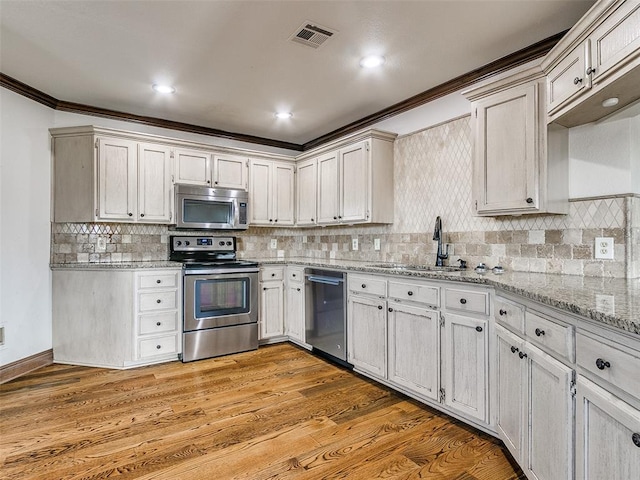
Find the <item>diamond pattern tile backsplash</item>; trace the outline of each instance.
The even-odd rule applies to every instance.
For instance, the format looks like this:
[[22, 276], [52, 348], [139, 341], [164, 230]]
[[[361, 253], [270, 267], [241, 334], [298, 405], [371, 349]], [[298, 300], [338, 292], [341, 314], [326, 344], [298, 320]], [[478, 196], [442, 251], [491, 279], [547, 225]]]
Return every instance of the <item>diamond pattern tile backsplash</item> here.
[[[472, 153], [470, 116], [462, 118], [396, 139], [394, 155], [395, 220], [393, 225], [380, 225], [294, 229], [254, 228], [237, 233], [239, 255], [246, 258], [295, 257], [304, 256], [321, 259], [337, 259], [424, 264], [434, 263], [436, 244], [432, 239], [436, 215], [442, 218], [445, 242], [452, 244], [454, 251], [449, 261], [452, 265], [461, 257], [471, 266], [483, 262], [490, 266], [499, 265], [514, 270], [581, 275], [638, 278], [640, 274], [640, 199], [636, 195], [571, 200], [568, 215], [543, 215], [512, 217], [476, 217], [472, 215], [471, 185], [472, 181]], [[52, 224], [52, 263], [164, 261], [168, 255], [168, 236], [173, 234], [166, 225], [110, 224]], [[614, 237], [615, 260], [594, 260], [594, 239], [599, 236]], [[106, 252], [97, 252], [97, 238], [106, 237]], [[352, 238], [359, 238], [359, 251], [351, 251]], [[272, 238], [278, 239], [278, 249], [269, 249]], [[376, 238], [382, 242], [378, 252], [372, 247]]]

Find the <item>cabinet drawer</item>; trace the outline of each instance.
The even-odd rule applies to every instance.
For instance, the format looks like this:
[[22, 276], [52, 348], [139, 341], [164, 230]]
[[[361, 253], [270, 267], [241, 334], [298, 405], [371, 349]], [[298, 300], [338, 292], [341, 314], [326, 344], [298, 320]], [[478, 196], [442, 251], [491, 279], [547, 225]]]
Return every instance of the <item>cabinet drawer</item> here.
[[388, 288], [388, 296], [392, 298], [403, 300], [407, 300], [426, 304], [431, 306], [438, 307], [439, 305], [439, 288], [422, 284], [405, 282], [389, 281]]
[[635, 397], [640, 399], [640, 352], [632, 354], [605, 343], [598, 339], [578, 333], [576, 337], [576, 363], [581, 367]]
[[162, 310], [177, 309], [177, 290], [171, 290], [169, 291], [148, 292], [138, 293], [138, 311], [141, 312], [157, 311]]
[[480, 292], [465, 290], [461, 290], [446, 288], [445, 291], [445, 304], [447, 309], [487, 315], [489, 312], [489, 296], [487, 292]]
[[524, 307], [501, 298], [497, 297], [494, 303], [494, 317], [498, 322], [508, 326], [520, 333], [524, 332]]
[[159, 288], [175, 288], [178, 284], [178, 272], [165, 272], [150, 273], [138, 274], [138, 289]]
[[142, 339], [138, 340], [138, 358], [143, 359], [163, 355], [180, 353], [178, 345], [179, 336], [176, 332], [175, 334], [146, 339]]
[[563, 325], [528, 311], [525, 314], [525, 335], [534, 343], [540, 345], [560, 355], [573, 362], [575, 358], [575, 344], [574, 327], [570, 325]]
[[365, 293], [382, 297], [386, 296], [386, 288], [387, 284], [386, 280], [373, 277], [354, 275], [348, 275], [348, 288], [349, 292], [358, 293]]
[[151, 315], [143, 315], [139, 317], [138, 328], [138, 335], [144, 335], [178, 330], [178, 310], [170, 312], [162, 313]]
[[290, 283], [302, 283], [304, 280], [304, 268], [288, 268], [287, 271], [287, 281]]
[[269, 281], [273, 280], [282, 281], [284, 278], [284, 267], [265, 267], [260, 270], [260, 281]]

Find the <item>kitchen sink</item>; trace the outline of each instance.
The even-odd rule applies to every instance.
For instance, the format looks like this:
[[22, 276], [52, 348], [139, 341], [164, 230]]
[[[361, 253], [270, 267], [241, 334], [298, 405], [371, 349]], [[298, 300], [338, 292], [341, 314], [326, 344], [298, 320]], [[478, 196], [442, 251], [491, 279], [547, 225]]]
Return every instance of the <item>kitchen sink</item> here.
[[425, 271], [444, 272], [454, 272], [460, 271], [464, 270], [457, 266], [444, 266], [422, 265], [405, 264], [385, 263], [380, 263], [378, 264], [371, 264], [367, 265], [368, 267], [395, 270]]

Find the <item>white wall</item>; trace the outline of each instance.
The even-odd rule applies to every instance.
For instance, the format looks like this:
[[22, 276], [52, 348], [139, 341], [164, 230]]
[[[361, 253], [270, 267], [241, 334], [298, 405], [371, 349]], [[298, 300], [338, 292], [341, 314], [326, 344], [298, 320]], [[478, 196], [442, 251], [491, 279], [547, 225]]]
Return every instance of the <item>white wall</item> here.
[[51, 276], [49, 268], [50, 242], [50, 147], [48, 129], [53, 123], [53, 110], [0, 87], [0, 324], [5, 327], [5, 345], [0, 348], [0, 366], [15, 361], [52, 348], [51, 293]]

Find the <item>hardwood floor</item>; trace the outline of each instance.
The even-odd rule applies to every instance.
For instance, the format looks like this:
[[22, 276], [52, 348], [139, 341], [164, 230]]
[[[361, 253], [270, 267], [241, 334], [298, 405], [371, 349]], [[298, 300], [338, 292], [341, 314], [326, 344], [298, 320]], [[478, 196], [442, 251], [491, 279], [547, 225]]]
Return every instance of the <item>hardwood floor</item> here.
[[38, 480], [67, 479], [235, 479], [393, 479], [492, 480], [525, 479], [497, 440], [390, 390], [289, 344], [279, 344], [240, 354], [185, 364], [178, 362], [123, 371], [61, 365], [48, 366], [0, 386], [0, 477], [4, 479]]

